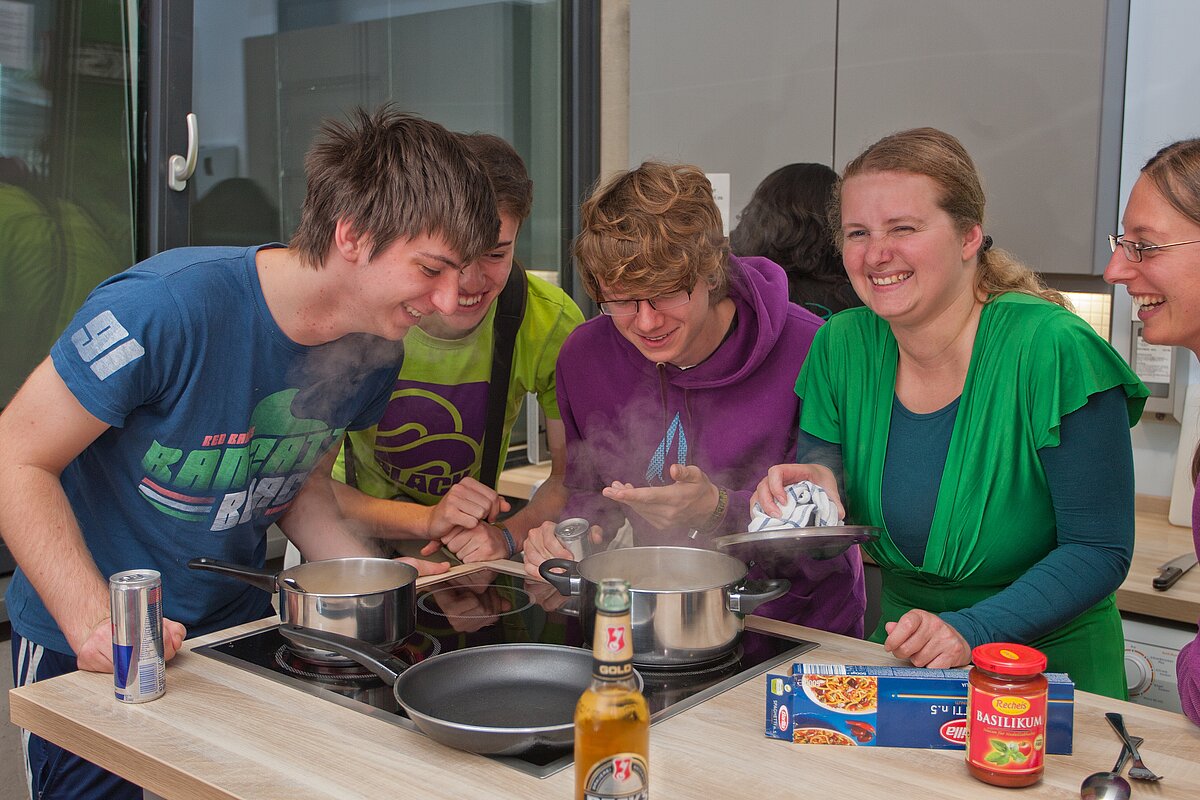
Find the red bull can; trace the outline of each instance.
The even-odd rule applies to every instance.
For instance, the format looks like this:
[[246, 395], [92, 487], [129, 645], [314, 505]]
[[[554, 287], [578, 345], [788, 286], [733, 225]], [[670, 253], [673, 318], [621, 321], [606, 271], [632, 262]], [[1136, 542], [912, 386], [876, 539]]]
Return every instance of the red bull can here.
[[582, 518], [569, 518], [558, 523], [555, 528], [555, 536], [563, 546], [571, 552], [575, 561], [580, 561], [590, 553], [588, 533], [591, 527], [589, 522]]
[[110, 587], [115, 695], [118, 700], [130, 703], [140, 703], [156, 699], [165, 693], [165, 666], [163, 636], [162, 585], [160, 572], [148, 569], [137, 569], [116, 573], [109, 578]]

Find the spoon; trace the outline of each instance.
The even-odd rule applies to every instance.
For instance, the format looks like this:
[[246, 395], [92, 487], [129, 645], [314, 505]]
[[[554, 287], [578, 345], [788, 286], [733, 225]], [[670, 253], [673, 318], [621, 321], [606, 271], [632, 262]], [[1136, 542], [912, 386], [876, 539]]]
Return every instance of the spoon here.
[[[1120, 775], [1131, 755], [1129, 748], [1123, 745], [1119, 759], [1111, 772], [1099, 772], [1091, 774], [1082, 782], [1080, 792], [1082, 800], [1128, 800], [1131, 796], [1131, 787], [1128, 781]], [[1131, 737], [1135, 747], [1143, 742], [1139, 737]]]

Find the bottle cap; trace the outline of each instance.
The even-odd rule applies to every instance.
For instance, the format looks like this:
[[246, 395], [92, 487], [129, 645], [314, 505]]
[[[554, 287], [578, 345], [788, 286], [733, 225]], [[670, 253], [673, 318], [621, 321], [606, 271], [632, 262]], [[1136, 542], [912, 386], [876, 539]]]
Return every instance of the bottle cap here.
[[977, 667], [997, 674], [1015, 676], [1031, 676], [1043, 672], [1047, 665], [1047, 658], [1043, 653], [1029, 646], [1012, 643], [994, 642], [976, 646], [972, 652], [972, 661]]

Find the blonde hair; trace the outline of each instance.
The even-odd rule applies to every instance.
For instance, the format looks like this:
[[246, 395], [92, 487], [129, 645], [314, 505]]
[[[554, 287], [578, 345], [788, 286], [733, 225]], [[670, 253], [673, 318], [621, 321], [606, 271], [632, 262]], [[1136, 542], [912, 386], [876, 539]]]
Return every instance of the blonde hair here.
[[581, 206], [581, 231], [573, 244], [577, 267], [589, 295], [596, 301], [603, 300], [600, 284], [648, 297], [683, 289], [692, 290], [701, 281], [710, 288], [710, 304], [727, 296], [729, 247], [724, 236], [721, 215], [713, 197], [711, 183], [697, 166], [646, 161], [636, 169], [616, 175], [598, 186]]
[[[961, 234], [975, 225], [983, 226], [985, 198], [978, 172], [969, 154], [956, 138], [940, 130], [926, 127], [898, 132], [885, 137], [869, 147], [847, 165], [829, 207], [830, 226], [839, 249], [843, 246], [841, 230], [841, 189], [846, 179], [859, 175], [882, 172], [900, 172], [926, 176], [932, 180], [941, 192], [937, 205], [950, 216]], [[976, 291], [986, 301], [1006, 292], [1015, 292], [1037, 296], [1069, 309], [1071, 304], [1061, 293], [1046, 286], [1039, 276], [1005, 250], [990, 248], [990, 237], [986, 237], [977, 255]]]

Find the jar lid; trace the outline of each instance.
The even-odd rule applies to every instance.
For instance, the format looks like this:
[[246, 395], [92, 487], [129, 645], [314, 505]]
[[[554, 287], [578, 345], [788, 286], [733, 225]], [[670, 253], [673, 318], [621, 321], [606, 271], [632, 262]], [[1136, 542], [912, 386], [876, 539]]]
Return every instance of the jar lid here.
[[1047, 658], [1043, 653], [1031, 647], [1013, 643], [994, 642], [976, 646], [972, 652], [972, 661], [979, 668], [998, 674], [1019, 676], [1034, 675], [1044, 671], [1047, 665]]

